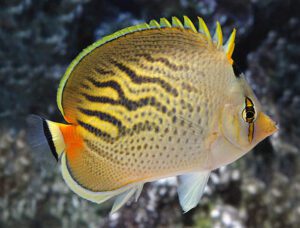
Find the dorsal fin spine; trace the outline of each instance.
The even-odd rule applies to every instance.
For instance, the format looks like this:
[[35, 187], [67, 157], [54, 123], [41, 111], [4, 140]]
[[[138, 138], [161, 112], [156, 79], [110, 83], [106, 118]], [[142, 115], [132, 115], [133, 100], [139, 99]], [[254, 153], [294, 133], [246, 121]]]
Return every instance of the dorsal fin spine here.
[[171, 28], [172, 26], [169, 21], [165, 18], [161, 18], [160, 21], [161, 28], [162, 27], [167, 27]]
[[152, 20], [149, 22], [150, 28], [160, 28], [160, 24], [155, 20]]
[[211, 36], [208, 28], [206, 24], [202, 18], [200, 17], [198, 17], [199, 23], [199, 32], [203, 33], [207, 38], [208, 42], [211, 43], [212, 43]]
[[221, 26], [219, 22], [217, 20], [216, 24], [216, 28], [215, 33], [213, 37], [213, 39], [216, 43], [217, 44], [217, 48], [218, 48], [222, 47], [223, 43], [223, 38]]
[[185, 28], [191, 29], [193, 32], [197, 32], [197, 31], [194, 25], [191, 21], [187, 16], [182, 17], [184, 18], [184, 24]]
[[232, 57], [231, 59], [234, 50], [235, 44], [236, 29], [234, 28], [229, 38], [224, 46], [224, 49], [228, 59], [232, 65], [233, 62]]
[[184, 27], [180, 20], [176, 17], [172, 17], [172, 26], [175, 27], [184, 28]]

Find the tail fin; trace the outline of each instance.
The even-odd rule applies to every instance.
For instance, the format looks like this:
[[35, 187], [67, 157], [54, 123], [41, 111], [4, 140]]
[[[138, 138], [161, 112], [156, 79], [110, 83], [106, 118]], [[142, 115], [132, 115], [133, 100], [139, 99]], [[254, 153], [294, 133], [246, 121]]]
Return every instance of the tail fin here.
[[54, 162], [54, 157], [57, 162], [65, 149], [65, 144], [63, 136], [59, 126], [62, 125], [61, 124], [50, 121], [36, 115], [30, 115], [27, 119], [27, 123], [28, 131], [27, 129], [28, 137], [28, 142], [31, 146], [34, 153], [35, 153], [34, 158], [39, 162], [50, 164]]

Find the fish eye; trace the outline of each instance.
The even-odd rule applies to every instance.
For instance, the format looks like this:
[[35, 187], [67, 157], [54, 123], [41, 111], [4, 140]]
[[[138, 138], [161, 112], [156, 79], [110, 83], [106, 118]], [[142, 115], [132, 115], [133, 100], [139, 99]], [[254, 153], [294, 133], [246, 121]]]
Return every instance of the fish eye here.
[[245, 108], [242, 113], [243, 118], [245, 122], [249, 123], [253, 123], [255, 119], [255, 111], [253, 110], [247, 110], [247, 108]]
[[253, 123], [254, 122], [256, 117], [256, 113], [254, 107], [254, 105], [251, 99], [247, 97], [245, 99], [245, 107], [242, 112], [242, 116], [245, 122], [249, 123]]
[[242, 112], [242, 116], [245, 122], [247, 122], [249, 124], [248, 129], [248, 139], [249, 143], [251, 143], [253, 139], [254, 131], [254, 122], [256, 118], [256, 113], [254, 107], [254, 105], [251, 99], [247, 97], [245, 97], [245, 107]]

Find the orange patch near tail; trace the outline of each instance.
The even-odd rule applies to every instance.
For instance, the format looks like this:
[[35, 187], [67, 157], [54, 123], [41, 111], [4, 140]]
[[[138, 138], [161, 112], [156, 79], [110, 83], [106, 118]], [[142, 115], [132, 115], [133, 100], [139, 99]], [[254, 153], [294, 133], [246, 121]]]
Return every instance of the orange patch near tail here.
[[60, 125], [59, 127], [62, 133], [66, 147], [65, 151], [68, 157], [68, 159], [72, 160], [77, 158], [81, 150], [82, 151], [83, 149], [83, 141], [82, 137], [78, 134], [77, 130], [77, 126], [73, 125]]

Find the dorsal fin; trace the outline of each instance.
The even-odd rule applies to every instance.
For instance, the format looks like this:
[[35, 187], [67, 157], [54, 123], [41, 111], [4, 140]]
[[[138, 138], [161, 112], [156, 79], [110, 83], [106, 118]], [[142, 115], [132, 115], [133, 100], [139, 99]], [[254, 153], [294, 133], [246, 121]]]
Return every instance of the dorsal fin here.
[[[183, 29], [188, 29], [196, 33], [198, 33], [194, 25], [188, 17], [184, 15], [184, 24], [176, 17], [172, 17], [172, 24], [165, 18], [161, 18], [159, 24], [156, 20], [152, 20], [148, 23], [144, 23], [122, 29], [97, 41], [83, 50], [71, 63], [67, 69], [60, 82], [57, 94], [57, 104], [63, 116], [64, 116], [64, 112], [62, 106], [62, 100], [63, 90], [70, 75], [74, 68], [80, 61], [83, 58], [92, 51], [98, 47], [108, 42], [123, 36], [127, 34], [139, 31], [151, 29], [176, 28]], [[217, 24], [215, 35], [212, 40], [208, 27], [202, 18], [198, 17], [199, 23], [199, 27], [198, 31], [203, 34], [206, 38], [209, 44], [214, 44], [216, 48], [225, 52], [227, 56], [230, 63], [234, 63], [231, 57], [234, 49], [235, 29], [233, 31], [230, 37], [227, 42], [223, 47], [222, 29], [218, 21]]]

